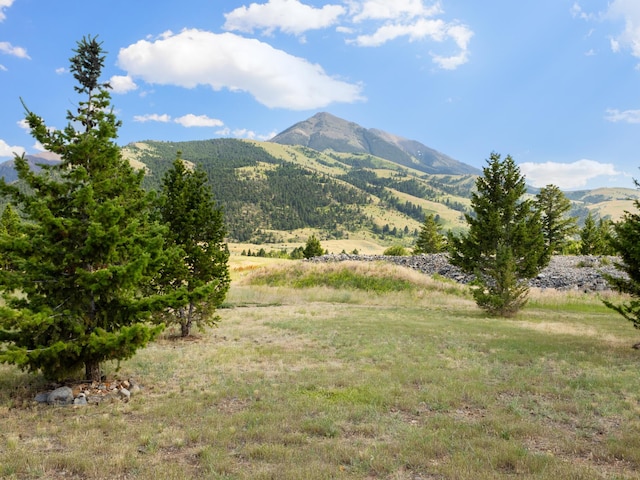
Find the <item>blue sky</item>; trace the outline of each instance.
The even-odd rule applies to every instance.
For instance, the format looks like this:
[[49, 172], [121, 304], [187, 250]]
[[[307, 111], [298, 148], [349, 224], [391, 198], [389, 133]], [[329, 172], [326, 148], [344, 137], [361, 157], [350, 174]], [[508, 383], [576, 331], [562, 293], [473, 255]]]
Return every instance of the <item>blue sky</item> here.
[[24, 112], [20, 98], [51, 127], [64, 128], [66, 111], [78, 103], [68, 65], [77, 41], [87, 35], [97, 35], [108, 55], [103, 78], [112, 82], [112, 103], [122, 124], [118, 140], [121, 145], [146, 139], [175, 141], [230, 137], [264, 140], [322, 110], [369, 128], [377, 128], [421, 142], [470, 165], [482, 167], [492, 151], [512, 155], [531, 184], [541, 186], [552, 183], [567, 190], [608, 186], [633, 187], [633, 178], [640, 178], [640, 3], [636, 0], [440, 0], [260, 0], [256, 2], [205, 0], [113, 0], [106, 2], [70, 0], [0, 0], [0, 161], [11, 159], [13, 152], [36, 153], [37, 147], [22, 123]]

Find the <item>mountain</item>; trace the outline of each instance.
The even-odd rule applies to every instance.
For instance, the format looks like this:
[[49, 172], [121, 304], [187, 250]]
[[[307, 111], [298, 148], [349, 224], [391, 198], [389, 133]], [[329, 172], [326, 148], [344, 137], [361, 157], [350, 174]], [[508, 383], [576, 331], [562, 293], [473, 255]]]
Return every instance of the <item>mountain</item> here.
[[[39, 152], [41, 153], [30, 155], [24, 155], [33, 171], [40, 171], [40, 165], [51, 165], [59, 162], [59, 157], [56, 155], [49, 152]], [[14, 160], [8, 160], [0, 164], [0, 178], [4, 178], [7, 183], [17, 180], [17, 174], [14, 167]]]
[[446, 155], [428, 147], [417, 141], [411, 140], [376, 129], [367, 129], [355, 123], [337, 117], [325, 112], [321, 112], [308, 119], [295, 124], [272, 138], [270, 142], [286, 145], [301, 145], [322, 152], [329, 150], [344, 153], [364, 153], [389, 160], [403, 166], [412, 168], [421, 172], [431, 174], [450, 174], [461, 175], [482, 173], [479, 169], [458, 161]]

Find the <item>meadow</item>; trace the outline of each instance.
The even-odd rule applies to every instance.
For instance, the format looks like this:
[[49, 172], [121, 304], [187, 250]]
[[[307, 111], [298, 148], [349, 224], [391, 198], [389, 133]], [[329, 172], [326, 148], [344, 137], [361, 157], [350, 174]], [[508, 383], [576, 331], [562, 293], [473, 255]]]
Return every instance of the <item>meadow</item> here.
[[43, 379], [0, 364], [0, 479], [381, 479], [404, 480], [451, 479], [640, 479], [640, 352], [631, 348], [640, 333], [601, 303], [604, 293], [532, 291], [530, 304], [513, 319], [491, 318], [476, 307], [466, 287], [391, 265], [349, 263], [317, 265], [303, 262], [245, 258], [233, 264], [233, 282], [218, 325], [183, 341], [171, 331], [124, 363], [106, 365], [110, 378], [135, 378], [144, 389], [128, 403], [108, 403], [85, 407], [51, 407], [35, 405], [29, 400], [46, 386]]

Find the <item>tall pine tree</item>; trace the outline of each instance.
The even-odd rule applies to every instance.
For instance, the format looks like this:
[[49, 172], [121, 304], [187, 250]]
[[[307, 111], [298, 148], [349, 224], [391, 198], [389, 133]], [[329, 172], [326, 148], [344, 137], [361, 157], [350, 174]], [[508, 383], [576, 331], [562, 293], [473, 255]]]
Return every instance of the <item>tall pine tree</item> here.
[[163, 261], [163, 228], [150, 220], [152, 199], [141, 187], [143, 172], [135, 172], [121, 154], [120, 149], [114, 142], [119, 124], [110, 106], [109, 84], [99, 81], [105, 58], [101, 43], [90, 37], [78, 42], [70, 69], [78, 84], [75, 89], [82, 98], [74, 112], [67, 112], [68, 124], [64, 130], [50, 130], [42, 118], [26, 108], [26, 119], [34, 138], [48, 151], [60, 155], [60, 164], [43, 168], [39, 173], [32, 171], [24, 157], [17, 157], [14, 161], [20, 184], [0, 183], [0, 190], [24, 215], [25, 221], [20, 224], [20, 234], [10, 238], [4, 236], [0, 241], [0, 256], [9, 259], [12, 268], [0, 271], [0, 284], [5, 302], [0, 311], [0, 361], [14, 364], [31, 371], [42, 371], [46, 377], [58, 379], [77, 374], [84, 365], [86, 379], [100, 380], [102, 362], [129, 358], [158, 334], [163, 327], [148, 324], [151, 312], [164, 306], [160, 298], [142, 295], [143, 286]]
[[449, 234], [450, 262], [465, 271], [476, 275], [477, 287], [472, 291], [477, 304], [491, 314], [501, 316], [512, 316], [526, 303], [528, 291], [527, 280], [535, 276], [550, 260], [550, 251], [546, 248], [539, 215], [534, 209], [531, 200], [523, 200], [522, 197], [526, 191], [525, 181], [513, 159], [508, 155], [503, 161], [498, 153], [492, 153], [483, 172], [476, 182], [476, 192], [472, 194], [471, 204], [473, 215], [465, 214], [469, 228], [468, 232], [459, 237]]
[[159, 292], [168, 295], [177, 295], [178, 304], [182, 300], [184, 304], [167, 309], [162, 317], [164, 321], [180, 325], [182, 337], [190, 335], [193, 323], [201, 327], [208, 325], [215, 325], [220, 318], [214, 314], [216, 309], [223, 301], [229, 288], [230, 280], [228, 265], [229, 252], [224, 241], [226, 232], [221, 209], [216, 206], [205, 172], [199, 168], [188, 168], [179, 153], [170, 170], [166, 174], [163, 181], [162, 196], [160, 211], [163, 222], [168, 226], [166, 240], [168, 246], [175, 247], [177, 253], [156, 278], [153, 284]]

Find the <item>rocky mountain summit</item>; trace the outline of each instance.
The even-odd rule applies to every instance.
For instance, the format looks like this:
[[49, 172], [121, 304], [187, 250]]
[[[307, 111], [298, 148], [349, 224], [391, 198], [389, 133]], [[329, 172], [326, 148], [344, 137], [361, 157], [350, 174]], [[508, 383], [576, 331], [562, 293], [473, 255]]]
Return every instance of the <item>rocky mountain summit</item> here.
[[377, 129], [367, 129], [355, 123], [340, 118], [325, 112], [320, 112], [306, 120], [297, 123], [272, 138], [270, 142], [288, 145], [299, 145], [319, 151], [332, 150], [336, 152], [360, 154], [368, 154], [389, 160], [398, 164], [430, 174], [450, 174], [457, 175], [472, 174], [476, 175], [482, 173], [479, 169], [458, 161], [415, 140], [411, 140]]
[[[528, 283], [533, 287], [563, 290], [578, 290], [588, 292], [610, 290], [610, 286], [603, 275], [624, 276], [624, 272], [617, 269], [615, 264], [620, 261], [617, 257], [603, 256], [554, 256], [547, 267], [541, 271], [539, 275]], [[386, 261], [418, 270], [429, 275], [437, 274], [443, 277], [465, 284], [473, 280], [473, 275], [468, 275], [449, 263], [447, 253], [412, 256], [399, 256], [334, 254], [315, 257], [309, 260], [315, 262], [356, 261]]]

